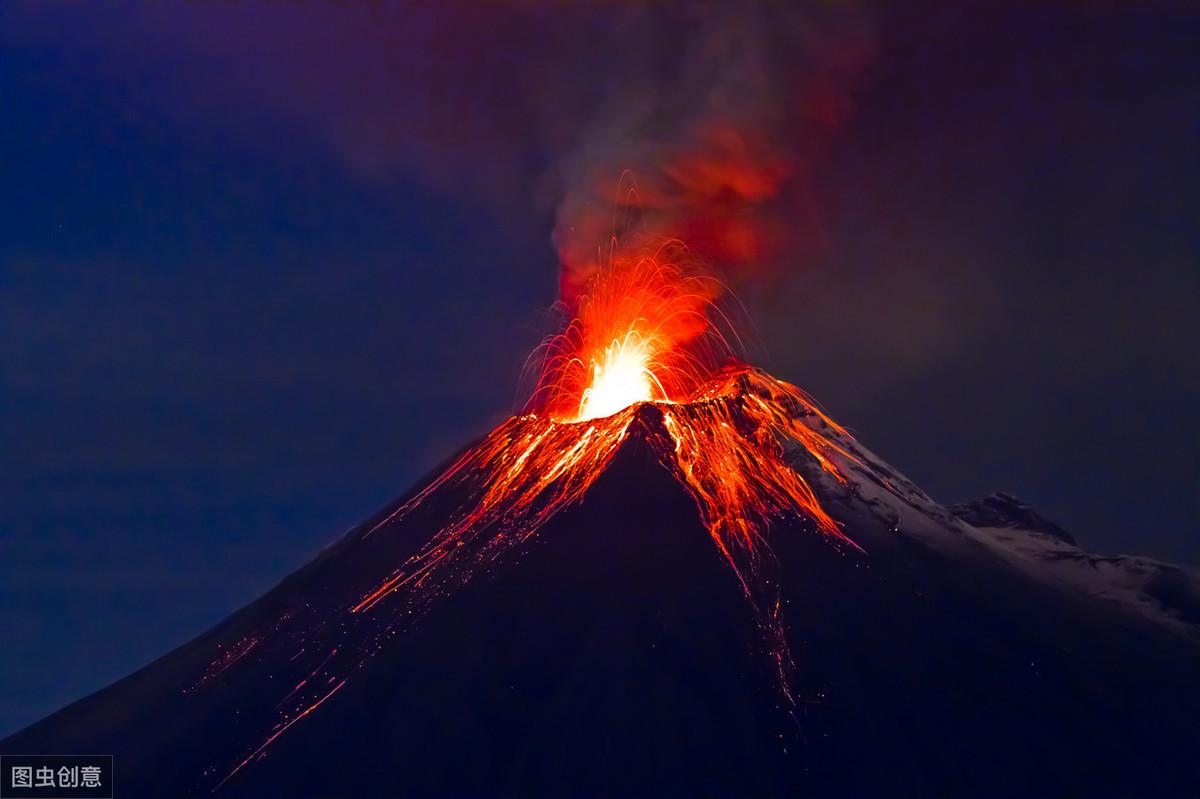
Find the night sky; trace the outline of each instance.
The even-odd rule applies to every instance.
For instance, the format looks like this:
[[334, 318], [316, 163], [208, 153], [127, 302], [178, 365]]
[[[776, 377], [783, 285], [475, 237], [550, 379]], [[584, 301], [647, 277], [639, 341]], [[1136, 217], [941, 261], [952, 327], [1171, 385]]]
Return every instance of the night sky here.
[[[62, 4], [8, 1], [0, 9], [0, 186], [0, 735], [12, 731], [164, 654], [255, 597], [519, 405], [518, 376], [558, 294], [557, 209], [596, 109], [638, 75], [659, 86], [690, 32], [624, 5], [488, 4], [468, 11], [435, 4]], [[820, 233], [775, 256], [771, 273], [736, 286], [755, 324], [752, 360], [807, 390], [872, 449], [945, 503], [1007, 489], [1074, 533], [1086, 548], [1200, 564], [1200, 146], [1200, 17], [1183, 4], [904, 3], [905, 12], [865, 8], [856, 17], [860, 58], [837, 123], [805, 162], [805, 228]]]

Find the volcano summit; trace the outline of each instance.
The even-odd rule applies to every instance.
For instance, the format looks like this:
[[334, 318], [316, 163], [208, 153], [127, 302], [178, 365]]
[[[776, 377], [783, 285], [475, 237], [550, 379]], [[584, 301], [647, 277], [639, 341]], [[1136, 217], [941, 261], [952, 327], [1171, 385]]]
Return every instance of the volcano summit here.
[[121, 796], [699, 796], [1171, 796], [1200, 779], [1200, 627], [1200, 586], [1192, 573], [1143, 559], [1097, 558], [1079, 551], [1070, 535], [1007, 494], [946, 509], [859, 444], [799, 389], [736, 360], [717, 300], [724, 286], [657, 254], [607, 263], [572, 302], [570, 323], [541, 347], [543, 370], [529, 407], [456, 456], [412, 493], [343, 537], [272, 591], [212, 630], [124, 680], [3, 741], [4, 754], [113, 754]]
[[1150, 560], [1088, 556], [1061, 535], [1020, 527], [1032, 511], [1008, 496], [946, 509], [861, 446], [793, 387], [747, 366], [721, 373], [689, 402], [641, 401], [603, 418], [565, 422], [532, 413], [511, 418], [414, 492], [352, 531], [275, 589], [202, 636], [129, 677], [3, 741], [3, 753], [113, 753], [121, 796], [531, 796], [598, 795], [1181, 796], [1200, 779], [1199, 595], [1194, 574]]

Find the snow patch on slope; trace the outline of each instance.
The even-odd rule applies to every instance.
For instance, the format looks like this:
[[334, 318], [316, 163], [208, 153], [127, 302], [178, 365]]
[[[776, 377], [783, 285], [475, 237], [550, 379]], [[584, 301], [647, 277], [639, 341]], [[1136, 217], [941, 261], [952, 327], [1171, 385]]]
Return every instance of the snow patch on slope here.
[[[866, 513], [892, 534], [944, 552], [972, 542], [1037, 581], [1116, 606], [1200, 641], [1200, 572], [1149, 558], [1129, 555], [1095, 555], [1080, 548], [1071, 534], [1011, 495], [999, 492], [982, 499], [947, 507], [928, 496], [918, 486], [850, 436], [835, 430], [814, 414], [803, 421], [852, 455], [858, 462], [837, 454], [831, 455], [841, 472], [852, 478], [845, 487], [804, 458], [799, 445], [789, 451], [796, 468], [801, 469], [823, 498], [845, 508], [847, 517]], [[835, 518], [842, 516], [835, 507], [828, 508]], [[852, 539], [858, 531], [846, 529]]]

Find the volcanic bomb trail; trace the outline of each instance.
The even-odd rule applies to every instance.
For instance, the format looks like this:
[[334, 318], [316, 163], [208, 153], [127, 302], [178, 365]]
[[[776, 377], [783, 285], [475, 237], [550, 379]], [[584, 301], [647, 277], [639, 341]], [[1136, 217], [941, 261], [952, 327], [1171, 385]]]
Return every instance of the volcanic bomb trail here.
[[277, 795], [374, 794], [393, 781], [410, 795], [565, 795], [587, 785], [606, 795], [663, 794], [804, 795], [1064, 795], [1084, 785], [1100, 796], [1194, 784], [1192, 761], [1171, 754], [1194, 749], [1196, 628], [1187, 572], [1143, 559], [1097, 558], [1034, 529], [988, 530], [992, 517], [962, 520], [857, 442], [799, 389], [735, 358], [736, 338], [720, 310], [722, 284], [689, 266], [682, 245], [670, 242], [654, 250], [609, 257], [571, 307], [572, 321], [540, 348], [540, 379], [528, 406], [456, 456], [413, 492], [335, 542], [271, 592], [158, 662], [5, 741], [5, 752], [114, 751], [130, 776], [130, 796]]
[[821, 506], [811, 486], [785, 459], [784, 442], [795, 442], [842, 484], [846, 481], [828, 455], [835, 452], [853, 461], [856, 456], [799, 419], [810, 416], [845, 437], [847, 432], [822, 413], [801, 390], [734, 360], [728, 338], [711, 317], [723, 318], [715, 301], [723, 288], [713, 278], [690, 273], [663, 255], [683, 248], [680, 242], [668, 242], [655, 253], [613, 260], [593, 276], [566, 331], [546, 341], [543, 375], [533, 400], [544, 407], [506, 421], [379, 526], [403, 517], [437, 491], [468, 482], [478, 488], [448, 526], [351, 609], [354, 613], [368, 612], [401, 590], [417, 608], [463, 583], [482, 566], [529, 539], [550, 518], [583, 496], [621, 445], [643, 402], [659, 409], [662, 435], [651, 436], [660, 462], [687, 488], [716, 547], [732, 567], [770, 643], [782, 690], [791, 702], [790, 679], [791, 659], [779, 614], [779, 597], [766, 533], [771, 519], [799, 515], [835, 544], [858, 548]]
[[[574, 302], [571, 323], [540, 346], [541, 376], [526, 411], [506, 421], [454, 460], [438, 477], [372, 527], [366, 535], [386, 535], [387, 528], [435, 499], [458, 497], [448, 523], [433, 533], [428, 542], [346, 609], [353, 618], [375, 617], [374, 649], [357, 652], [358, 663], [481, 572], [490, 569], [528, 541], [553, 517], [582, 499], [636, 425], [660, 462], [690, 494], [713, 543], [735, 574], [759, 628], [786, 707], [793, 707], [793, 660], [784, 627], [778, 573], [768, 535], [772, 520], [797, 519], [838, 548], [860, 549], [822, 507], [811, 485], [793, 465], [796, 447], [842, 485], [848, 481], [834, 461], [859, 462], [845, 444], [851, 437], [800, 390], [736, 359], [736, 337], [718, 303], [725, 286], [682, 261], [688, 253], [682, 242], [668, 241], [652, 251], [623, 257], [614, 242], [609, 256]], [[351, 674], [343, 667], [322, 669], [294, 690], [274, 729], [225, 779], [247, 765], [291, 726], [333, 696]]]

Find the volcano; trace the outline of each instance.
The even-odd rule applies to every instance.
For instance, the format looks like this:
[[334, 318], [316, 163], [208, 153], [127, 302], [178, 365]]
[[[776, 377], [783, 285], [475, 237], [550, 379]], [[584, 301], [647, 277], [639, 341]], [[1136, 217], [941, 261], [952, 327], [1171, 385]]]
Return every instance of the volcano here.
[[524, 413], [462, 451], [415, 489], [340, 539], [270, 592], [206, 633], [141, 670], [0, 743], [3, 754], [113, 754], [119, 797], [664, 796], [1185, 796], [1200, 783], [1200, 583], [1190, 571], [1142, 558], [1090, 556], [1070, 535], [1009, 494], [943, 507], [855, 440], [794, 388], [757, 369], [738, 367], [716, 377], [688, 402], [638, 401], [609, 416], [566, 422]]

